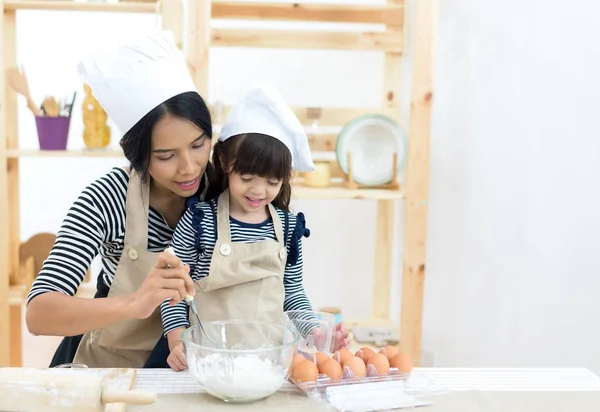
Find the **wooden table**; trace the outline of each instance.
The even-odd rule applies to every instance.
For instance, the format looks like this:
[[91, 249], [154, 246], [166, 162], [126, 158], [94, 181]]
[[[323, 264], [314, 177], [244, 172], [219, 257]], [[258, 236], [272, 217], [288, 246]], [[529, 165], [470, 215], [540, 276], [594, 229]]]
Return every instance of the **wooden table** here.
[[[433, 401], [434, 404], [418, 409], [423, 412], [584, 412], [600, 411], [600, 378], [587, 369], [507, 369], [421, 368], [417, 371], [447, 390], [443, 393], [421, 398]], [[282, 411], [286, 412], [303, 411], [334, 411], [330, 406], [312, 401], [300, 392], [290, 387], [284, 387], [283, 390], [268, 398], [254, 403], [241, 405], [227, 404], [204, 393], [201, 388], [188, 387], [183, 394], [163, 393], [170, 391], [163, 386], [163, 390], [158, 390], [158, 403], [148, 406], [129, 406], [127, 412], [178, 411]], [[152, 386], [159, 388], [169, 379], [183, 379], [184, 375], [177, 375], [170, 371], [163, 371], [165, 375], [159, 379], [156, 371], [138, 370], [135, 388], [146, 389]]]

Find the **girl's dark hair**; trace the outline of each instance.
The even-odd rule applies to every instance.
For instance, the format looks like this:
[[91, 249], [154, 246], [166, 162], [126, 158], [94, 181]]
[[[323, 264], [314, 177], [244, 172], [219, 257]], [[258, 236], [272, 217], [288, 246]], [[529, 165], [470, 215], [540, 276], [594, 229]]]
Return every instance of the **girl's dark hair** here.
[[256, 133], [247, 133], [231, 137], [222, 142], [218, 142], [214, 145], [213, 154], [214, 178], [210, 185], [219, 194], [228, 189], [228, 173], [229, 169], [238, 174], [249, 174], [271, 179], [283, 180], [283, 182], [279, 193], [273, 201], [273, 205], [289, 213], [289, 206], [291, 195], [291, 187], [290, 182], [292, 171], [292, 156], [286, 145], [276, 138], [267, 135]]
[[121, 144], [125, 156], [131, 164], [131, 167], [138, 172], [143, 180], [146, 181], [148, 177], [148, 170], [150, 162], [151, 148], [151, 138], [153, 129], [155, 125], [164, 115], [169, 114], [190, 121], [202, 130], [210, 140], [212, 137], [212, 124], [210, 112], [203, 98], [196, 92], [191, 91], [182, 93], [172, 97], [153, 109], [142, 118], [128, 131], [124, 135], [121, 140]]

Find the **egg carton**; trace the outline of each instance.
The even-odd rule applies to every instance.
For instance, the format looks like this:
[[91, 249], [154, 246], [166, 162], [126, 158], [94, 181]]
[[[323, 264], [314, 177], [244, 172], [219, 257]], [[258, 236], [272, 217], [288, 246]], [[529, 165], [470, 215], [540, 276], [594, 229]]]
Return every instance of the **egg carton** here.
[[378, 391], [377, 387], [382, 388], [394, 383], [402, 387], [403, 393], [409, 394], [414, 396], [427, 395], [434, 395], [447, 392], [448, 391], [425, 375], [413, 369], [410, 373], [401, 372], [395, 368], [390, 368], [388, 375], [378, 375], [374, 367], [370, 364], [367, 368], [367, 375], [364, 377], [355, 377], [349, 369], [345, 367], [342, 377], [338, 379], [332, 379], [328, 376], [323, 374], [318, 375], [317, 381], [305, 382], [299, 382], [290, 377], [290, 382], [308, 396], [313, 398], [326, 399], [329, 393], [336, 388], [351, 388], [364, 394], [365, 391], [372, 392]]
[[345, 367], [341, 378], [337, 379], [333, 379], [324, 374], [319, 374], [316, 381], [302, 382], [297, 381], [291, 377], [290, 381], [301, 390], [306, 393], [331, 387], [343, 385], [353, 385], [367, 383], [398, 381], [405, 381], [410, 377], [411, 373], [404, 373], [395, 368], [390, 368], [390, 369], [387, 375], [379, 375], [373, 365], [368, 365], [366, 377], [356, 377], [349, 368]]

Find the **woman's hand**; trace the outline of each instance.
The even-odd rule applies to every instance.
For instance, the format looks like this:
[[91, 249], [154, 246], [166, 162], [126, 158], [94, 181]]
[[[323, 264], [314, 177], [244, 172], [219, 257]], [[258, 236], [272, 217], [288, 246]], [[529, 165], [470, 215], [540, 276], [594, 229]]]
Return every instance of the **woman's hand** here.
[[181, 261], [177, 256], [164, 252], [159, 255], [155, 266], [150, 272], [140, 287], [131, 297], [132, 318], [144, 319], [149, 317], [161, 303], [170, 298], [172, 306], [178, 303], [185, 298], [186, 294], [195, 295], [194, 283], [189, 275], [189, 266], [183, 265]]

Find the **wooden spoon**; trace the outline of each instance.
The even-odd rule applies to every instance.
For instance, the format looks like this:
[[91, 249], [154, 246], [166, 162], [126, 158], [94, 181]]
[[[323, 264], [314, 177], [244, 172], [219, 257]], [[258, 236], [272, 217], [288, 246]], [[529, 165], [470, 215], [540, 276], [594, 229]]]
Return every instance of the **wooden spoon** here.
[[45, 114], [49, 117], [59, 117], [60, 107], [58, 103], [55, 99], [54, 97], [50, 96], [45, 98], [42, 104]]
[[13, 89], [18, 93], [22, 95], [27, 99], [27, 103], [29, 108], [35, 116], [43, 116], [43, 114], [39, 108], [35, 104], [31, 97], [27, 80], [26, 75], [24, 69], [19, 70], [19, 67], [12, 67], [7, 70], [7, 78], [8, 82]]

